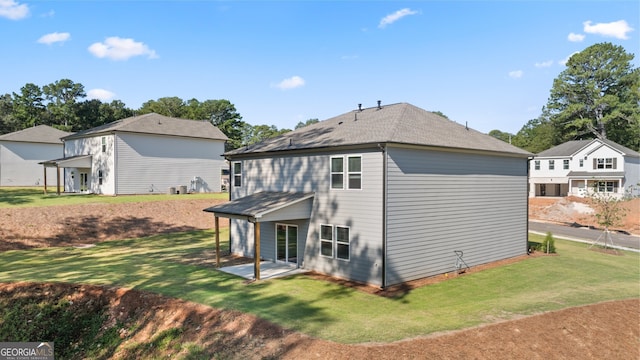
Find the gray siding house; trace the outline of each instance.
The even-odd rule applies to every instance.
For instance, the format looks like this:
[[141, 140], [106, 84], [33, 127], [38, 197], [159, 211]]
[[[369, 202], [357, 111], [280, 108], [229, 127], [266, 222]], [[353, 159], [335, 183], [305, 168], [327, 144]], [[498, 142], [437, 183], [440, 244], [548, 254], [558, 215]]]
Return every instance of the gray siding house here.
[[222, 156], [227, 138], [220, 130], [207, 121], [200, 121], [173, 118], [153, 113], [123, 119], [107, 124], [72, 134], [62, 138], [64, 145], [64, 157], [44, 162], [45, 167], [64, 168], [64, 192], [84, 192], [108, 195], [162, 193], [166, 193], [173, 189], [185, 192], [221, 192], [221, 169], [226, 166]]
[[[50, 158], [63, 156], [63, 143], [60, 138], [71, 134], [46, 125], [37, 126], [6, 134], [0, 136], [0, 186], [44, 186], [45, 171], [39, 163]], [[46, 176], [52, 179], [56, 177], [55, 169], [46, 169]]]
[[[472, 266], [527, 254], [527, 184], [528, 152], [407, 103], [399, 103], [355, 110], [250, 146], [227, 152], [224, 156], [231, 162], [230, 202], [204, 209], [218, 217], [230, 218], [230, 241], [232, 253], [291, 265], [346, 279], [383, 287], [456, 270], [457, 251], [462, 251], [464, 262]], [[259, 263], [256, 261], [256, 277], [259, 278]]]

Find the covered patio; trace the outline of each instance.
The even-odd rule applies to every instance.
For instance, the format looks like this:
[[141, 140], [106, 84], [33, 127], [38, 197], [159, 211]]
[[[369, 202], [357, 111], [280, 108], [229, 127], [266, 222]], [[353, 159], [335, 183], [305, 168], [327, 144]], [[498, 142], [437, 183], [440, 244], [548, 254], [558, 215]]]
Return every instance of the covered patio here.
[[[248, 278], [252, 275], [255, 280], [277, 276], [283, 276], [304, 271], [298, 267], [294, 267], [289, 263], [278, 263], [275, 259], [271, 261], [262, 261], [260, 249], [261, 240], [260, 223], [283, 221], [294, 219], [310, 219], [315, 193], [295, 192], [258, 192], [226, 203], [207, 208], [202, 210], [214, 214], [217, 267], [220, 268], [220, 261], [219, 217], [244, 220], [253, 225], [254, 242], [254, 263], [232, 266], [227, 272]], [[260, 275], [263, 269], [265, 277]]]
[[57, 195], [61, 195], [61, 168], [67, 168], [71, 167], [76, 168], [86, 168], [91, 169], [92, 165], [92, 155], [77, 155], [68, 157], [50, 160], [38, 163], [43, 165], [44, 169], [44, 194], [47, 194], [47, 184], [48, 184], [46, 168], [49, 167], [55, 167], [57, 171], [56, 185], [57, 191]]

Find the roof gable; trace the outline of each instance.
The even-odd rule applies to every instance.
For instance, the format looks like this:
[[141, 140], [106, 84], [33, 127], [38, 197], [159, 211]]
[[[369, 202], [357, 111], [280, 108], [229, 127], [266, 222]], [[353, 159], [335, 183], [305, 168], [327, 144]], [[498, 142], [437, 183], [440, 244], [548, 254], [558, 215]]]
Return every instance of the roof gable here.
[[39, 125], [37, 126], [28, 128], [8, 134], [0, 135], [0, 140], [9, 141], [22, 142], [41, 143], [58, 144], [62, 145], [62, 138], [71, 134], [71, 133], [56, 129], [47, 125]]
[[256, 144], [231, 151], [227, 155], [308, 149], [316, 149], [339, 146], [384, 143], [393, 143], [442, 147], [508, 153], [527, 156], [532, 154], [495, 138], [454, 122], [438, 115], [407, 103], [398, 103], [352, 111], [293, 131], [274, 138], [268, 139]]
[[177, 136], [221, 140], [229, 139], [216, 127], [208, 121], [200, 121], [194, 120], [173, 118], [154, 113], [150, 113], [123, 119], [86, 130], [78, 132], [65, 138], [65, 140], [70, 139], [94, 136], [100, 134], [118, 132], [130, 132], [135, 133]]
[[621, 153], [625, 156], [634, 157], [640, 157], [640, 153], [607, 139], [592, 139], [590, 140], [579, 140], [569, 141], [543, 151], [537, 154], [536, 157], [569, 157], [573, 156], [594, 143], [599, 143], [603, 146], [607, 146]]

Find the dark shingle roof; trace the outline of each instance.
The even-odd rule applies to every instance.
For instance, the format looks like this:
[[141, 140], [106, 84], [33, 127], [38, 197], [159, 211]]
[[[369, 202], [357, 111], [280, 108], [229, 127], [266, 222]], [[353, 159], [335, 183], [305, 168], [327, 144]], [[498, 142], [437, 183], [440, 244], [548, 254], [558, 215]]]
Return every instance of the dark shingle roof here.
[[127, 118], [79, 132], [66, 137], [65, 140], [90, 136], [94, 136], [103, 133], [124, 132], [179, 136], [197, 138], [224, 140], [229, 139], [220, 130], [208, 121], [201, 121], [173, 118], [154, 113], [146, 114]]
[[579, 140], [569, 141], [538, 153], [536, 156], [541, 157], [567, 157], [572, 156], [589, 145], [594, 142], [601, 142], [621, 152], [626, 156], [635, 157], [640, 157], [640, 153], [607, 139], [591, 139], [589, 140]]
[[222, 204], [216, 205], [205, 209], [202, 211], [222, 214], [246, 216], [258, 218], [265, 214], [281, 209], [285, 207], [313, 197], [313, 192], [306, 193], [302, 192], [259, 192]]
[[37, 126], [6, 134], [0, 136], [0, 140], [8, 141], [23, 142], [39, 143], [62, 144], [62, 138], [71, 134], [71, 133], [56, 129], [47, 125], [39, 125]]
[[533, 154], [488, 135], [466, 127], [433, 113], [407, 103], [400, 103], [352, 111], [250, 146], [237, 149], [226, 153], [228, 155], [321, 148], [340, 146], [383, 143], [395, 143], [421, 145], [508, 153], [526, 156]]

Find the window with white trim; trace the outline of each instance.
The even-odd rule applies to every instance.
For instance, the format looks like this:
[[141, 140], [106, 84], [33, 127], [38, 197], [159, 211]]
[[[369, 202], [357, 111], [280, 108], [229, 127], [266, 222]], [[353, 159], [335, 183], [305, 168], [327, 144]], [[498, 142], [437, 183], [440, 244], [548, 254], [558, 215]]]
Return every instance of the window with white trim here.
[[322, 256], [333, 257], [333, 225], [320, 225], [320, 252]]
[[584, 159], [579, 159], [579, 167], [583, 167], [584, 165]]
[[348, 261], [350, 258], [350, 228], [346, 226], [337, 226], [322, 224], [320, 226], [320, 253], [322, 257], [334, 258]]
[[233, 162], [232, 166], [233, 174], [233, 186], [236, 187], [241, 187], [242, 185], [242, 162]]
[[554, 170], [555, 166], [555, 161], [553, 160], [549, 160], [549, 170]]
[[603, 192], [610, 193], [617, 192], [617, 182], [611, 181], [599, 181], [598, 184], [598, 192]]
[[350, 238], [350, 227], [336, 226], [336, 258], [344, 260], [350, 260], [350, 246], [349, 242]]
[[106, 152], [106, 137], [102, 136], [104, 137], [101, 137], [101, 148], [103, 153]]
[[362, 156], [357, 155], [355, 156], [334, 156], [330, 158], [330, 163], [331, 189], [362, 189]]
[[596, 158], [598, 159], [594, 159], [594, 169], [614, 169], [616, 168], [614, 159], [612, 158]]
[[540, 160], [535, 160], [534, 163], [534, 169], [536, 170], [540, 170]]
[[563, 168], [564, 170], [568, 170], [569, 168], [569, 160], [563, 160]]
[[340, 157], [331, 157], [330, 171], [331, 173], [331, 189], [344, 189], [344, 159], [341, 155]]
[[98, 185], [102, 185], [103, 183], [103, 172], [102, 170], [98, 170]]

